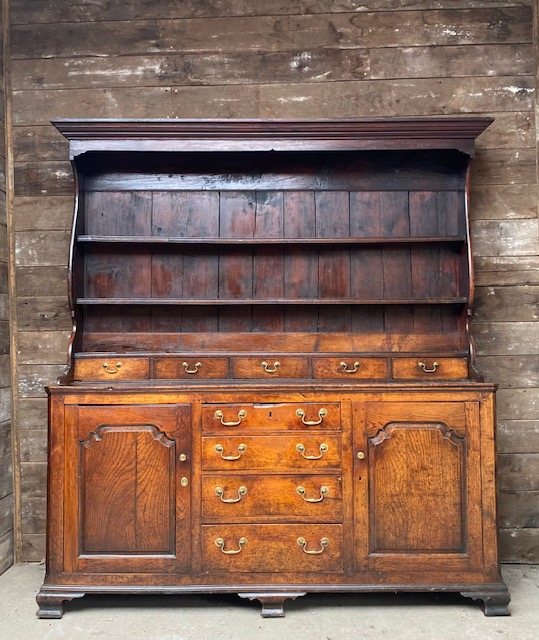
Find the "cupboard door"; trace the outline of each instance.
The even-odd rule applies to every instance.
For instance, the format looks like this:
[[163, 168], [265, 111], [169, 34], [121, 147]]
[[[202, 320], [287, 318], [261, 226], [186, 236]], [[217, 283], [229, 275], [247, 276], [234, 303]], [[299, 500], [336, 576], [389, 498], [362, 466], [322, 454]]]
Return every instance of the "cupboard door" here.
[[478, 402], [433, 402], [367, 402], [356, 410], [356, 510], [357, 560], [359, 565], [375, 569], [414, 570], [421, 571], [429, 569], [463, 570], [477, 568], [482, 562], [481, 533], [480, 423]]
[[66, 571], [91, 572], [185, 572], [189, 570], [191, 534], [189, 482], [190, 410], [188, 405], [149, 405], [145, 406], [66, 406], [66, 436], [67, 446], [65, 486], [65, 519], [64, 538]]

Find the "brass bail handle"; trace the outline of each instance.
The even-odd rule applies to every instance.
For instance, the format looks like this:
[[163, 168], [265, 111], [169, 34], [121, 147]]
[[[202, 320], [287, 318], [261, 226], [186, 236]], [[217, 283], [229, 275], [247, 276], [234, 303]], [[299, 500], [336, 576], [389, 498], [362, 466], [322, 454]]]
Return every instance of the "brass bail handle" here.
[[218, 486], [214, 489], [216, 496], [218, 496], [223, 503], [231, 504], [232, 503], [237, 503], [241, 501], [243, 497], [247, 494], [247, 487], [241, 485], [237, 491], [237, 498], [224, 498], [224, 491], [223, 487]]
[[418, 361], [417, 365], [423, 372], [428, 373], [432, 373], [436, 371], [439, 366], [438, 362], [434, 361], [430, 367], [427, 363], [420, 361]]
[[339, 366], [344, 373], [356, 373], [358, 370], [360, 366], [360, 362], [356, 360], [350, 369], [345, 361], [340, 361]]
[[196, 362], [193, 366], [193, 368], [190, 368], [190, 366], [188, 362], [184, 361], [182, 365], [184, 369], [187, 374], [197, 374], [199, 370], [202, 366], [202, 362]]
[[114, 364], [109, 364], [108, 362], [104, 362], [102, 366], [105, 370], [106, 373], [110, 374], [114, 374], [118, 372], [118, 371], [122, 366], [121, 362], [117, 362]]
[[318, 460], [322, 458], [324, 454], [328, 452], [329, 448], [326, 443], [321, 443], [319, 447], [320, 455], [305, 455], [306, 446], [302, 443], [297, 443], [296, 446], [296, 450], [304, 459], [309, 460]]
[[301, 547], [303, 552], [309, 555], [318, 555], [324, 552], [329, 544], [329, 540], [326, 536], [320, 539], [320, 549], [316, 549], [310, 550], [307, 549], [307, 540], [303, 537], [297, 537], [297, 544]]
[[235, 555], [240, 553], [245, 545], [248, 541], [245, 537], [241, 537], [238, 541], [239, 549], [225, 550], [225, 542], [223, 538], [217, 537], [214, 542], [216, 546], [220, 549], [223, 554], [230, 555]]
[[325, 497], [329, 495], [329, 488], [324, 485], [319, 488], [319, 497], [315, 498], [309, 498], [305, 497], [306, 495], [306, 491], [305, 487], [301, 486], [297, 486], [296, 491], [302, 498], [305, 502], [312, 503], [318, 503], [323, 501]]
[[218, 453], [221, 459], [228, 461], [235, 461], [241, 458], [241, 457], [247, 450], [247, 445], [240, 443], [237, 448], [238, 452], [238, 455], [223, 455], [224, 451], [223, 445], [219, 444], [215, 444], [215, 452]]
[[281, 365], [280, 361], [275, 361], [272, 366], [266, 361], [262, 361], [261, 364], [262, 367], [266, 373], [276, 373], [279, 369]]
[[321, 408], [318, 412], [319, 419], [311, 421], [305, 419], [306, 412], [300, 408], [296, 410], [296, 415], [300, 418], [302, 423], [307, 426], [315, 426], [320, 425], [325, 417], [327, 417], [328, 413], [327, 409]]
[[228, 427], [238, 426], [247, 416], [247, 411], [242, 409], [237, 413], [238, 421], [225, 421], [223, 412], [220, 410], [215, 411], [214, 416], [215, 419], [220, 420], [221, 424]]

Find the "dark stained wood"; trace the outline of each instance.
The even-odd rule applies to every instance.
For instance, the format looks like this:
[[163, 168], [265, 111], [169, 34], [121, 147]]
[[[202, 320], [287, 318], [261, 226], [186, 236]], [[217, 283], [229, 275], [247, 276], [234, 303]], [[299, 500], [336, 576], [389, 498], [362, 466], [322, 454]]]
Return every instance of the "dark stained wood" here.
[[500, 545], [501, 551], [508, 562], [533, 564], [539, 548], [539, 537], [537, 528], [502, 528], [500, 531]]
[[[363, 47], [384, 47], [429, 45], [433, 43], [454, 45], [471, 43], [532, 42], [530, 7], [498, 9], [465, 9], [458, 11], [423, 11], [321, 14], [323, 16], [297, 15], [290, 18], [267, 16], [231, 20], [226, 18], [209, 21], [203, 18], [181, 21], [172, 20], [93, 22], [73, 23], [67, 28], [54, 22], [36, 25], [16, 25], [12, 32], [12, 58], [57, 57], [60, 45], [63, 56], [97, 56], [162, 52], [172, 53], [178, 51], [211, 53], [239, 48], [243, 51], [270, 50], [309, 50], [315, 41], [318, 47], [355, 48], [359, 40]], [[231, 25], [242, 37], [231, 40]], [[296, 13], [303, 13], [303, 8]]]
[[[64, 196], [43, 196], [41, 193], [39, 197], [20, 197], [14, 198], [14, 223], [16, 231], [21, 231], [41, 229], [48, 229], [65, 230], [70, 227], [73, 216], [74, 204], [74, 200], [71, 194]], [[40, 211], [42, 215], [36, 216], [36, 210]]]
[[[282, 615], [282, 600], [308, 591], [429, 589], [458, 591], [484, 601], [487, 615], [507, 614], [508, 595], [499, 573], [495, 531], [494, 385], [478, 382], [469, 364], [473, 355], [466, 325], [473, 287], [466, 211], [467, 167], [475, 136], [489, 123], [489, 118], [311, 121], [61, 121], [78, 174], [79, 195], [69, 267], [75, 326], [68, 358], [74, 365], [59, 385], [49, 386], [50, 420], [47, 578], [38, 598], [40, 617], [60, 617], [63, 601], [95, 589], [186, 592], [235, 591], [264, 602], [263, 615]], [[32, 335], [20, 345], [27, 363], [18, 367], [20, 396], [40, 398], [62, 335], [43, 342], [43, 356], [28, 355]], [[37, 438], [27, 429], [23, 488], [36, 503], [24, 519], [27, 536], [43, 526], [43, 491], [31, 492], [36, 476], [45, 472]], [[523, 454], [511, 453], [504, 469], [509, 476], [522, 472]], [[33, 228], [22, 239], [42, 238]]]
[[[13, 60], [12, 67], [16, 85], [19, 90], [54, 89], [70, 89], [133, 86], [146, 87], [150, 85], [166, 86], [214, 85], [218, 77], [220, 84], [280, 83], [297, 81], [310, 82], [345, 80], [360, 80], [369, 76], [369, 52], [365, 49], [350, 49], [326, 48], [307, 52], [302, 50], [266, 52], [224, 52], [208, 54], [175, 54], [142, 56], [51, 58], [40, 60]], [[515, 74], [526, 69], [526, 60], [522, 60], [511, 73]]]
[[73, 191], [73, 175], [70, 164], [63, 162], [28, 162], [16, 165], [14, 172], [15, 191], [14, 192], [16, 196], [30, 197], [45, 195], [56, 196], [71, 195]]
[[[134, 4], [129, 0], [121, 0], [106, 6], [88, 6], [84, 0], [75, 0], [64, 6], [52, 5], [46, 0], [35, 0], [30, 9], [23, 0], [13, 0], [12, 14], [12, 24], [63, 22], [110, 21], [137, 19], [159, 19], [165, 15], [170, 18], [179, 19], [199, 17], [256, 16], [276, 15], [321, 14], [327, 13], [327, 3], [321, 0], [293, 0], [284, 4], [279, 0], [232, 0], [221, 2], [218, 6], [201, 4], [195, 0], [179, 3], [174, 0], [160, 0], [150, 3]], [[425, 3], [420, 0], [407, 0], [404, 8], [401, 0], [365, 0], [359, 8], [355, 2], [347, 0], [332, 8], [332, 13], [346, 13], [352, 10], [363, 12], [408, 9], [425, 9]], [[526, 16], [529, 12], [530, 0], [470, 0], [466, 6], [470, 8], [497, 8], [520, 7]], [[462, 9], [462, 3], [458, 0], [438, 0], [435, 5], [441, 9]]]
[[532, 73], [533, 59], [533, 46], [499, 44], [495, 45], [416, 47], [418, 46], [378, 48], [370, 51], [370, 75], [372, 79], [381, 78], [411, 78], [496, 75], [527, 75]]

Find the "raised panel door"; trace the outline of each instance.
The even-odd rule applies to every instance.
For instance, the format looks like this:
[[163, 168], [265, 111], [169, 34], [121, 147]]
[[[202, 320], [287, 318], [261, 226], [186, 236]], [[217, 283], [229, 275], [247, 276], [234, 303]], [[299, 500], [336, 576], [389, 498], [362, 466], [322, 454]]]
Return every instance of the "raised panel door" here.
[[68, 454], [65, 482], [65, 528], [64, 533], [65, 561], [71, 571], [105, 572], [156, 571], [187, 572], [190, 564], [190, 510], [189, 435], [190, 410], [188, 405], [150, 405], [144, 406], [66, 406], [66, 422]]
[[481, 533], [480, 423], [478, 402], [369, 402], [356, 406], [355, 421], [356, 543], [356, 558], [358, 565], [376, 569], [416, 569], [420, 571], [431, 569], [463, 570], [476, 568], [482, 564]]

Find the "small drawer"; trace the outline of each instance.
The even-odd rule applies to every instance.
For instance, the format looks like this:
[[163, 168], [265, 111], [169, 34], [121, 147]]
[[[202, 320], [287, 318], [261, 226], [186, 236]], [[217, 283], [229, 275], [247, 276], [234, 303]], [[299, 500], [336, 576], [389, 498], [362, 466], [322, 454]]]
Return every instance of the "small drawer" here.
[[220, 474], [216, 475], [204, 475], [202, 479], [202, 515], [205, 522], [243, 522], [247, 519], [262, 518], [266, 522], [276, 518], [296, 521], [327, 522], [342, 522], [342, 484], [341, 477], [337, 475], [250, 475], [231, 475]]
[[310, 363], [308, 357], [304, 357], [274, 356], [246, 357], [231, 358], [231, 377], [236, 378], [305, 378], [310, 377]]
[[400, 358], [394, 358], [392, 361], [393, 379], [466, 379], [468, 376], [468, 364], [466, 358], [438, 358], [434, 356], [432, 357]]
[[313, 378], [336, 378], [359, 379], [387, 379], [388, 375], [388, 368], [386, 358], [366, 358], [350, 356], [344, 357], [319, 357], [313, 358]]
[[224, 525], [206, 525], [202, 527], [203, 572], [279, 572], [283, 573], [310, 572], [321, 573], [326, 572], [339, 573], [343, 572], [343, 526], [336, 524], [315, 525], [311, 524], [267, 524], [263, 525], [243, 524], [228, 524]]
[[153, 377], [157, 379], [194, 379], [198, 378], [203, 379], [219, 379], [228, 377], [228, 358], [207, 358], [189, 355], [184, 357], [165, 357], [153, 359]]
[[259, 430], [269, 431], [298, 430], [340, 430], [340, 403], [314, 403], [306, 402], [304, 403], [262, 404], [223, 404], [203, 405], [202, 410], [202, 431], [224, 432], [247, 432]]
[[149, 358], [128, 358], [112, 356], [97, 358], [92, 358], [76, 359], [74, 369], [74, 378], [77, 380], [96, 380], [103, 381], [148, 379], [149, 375]]
[[342, 451], [341, 436], [332, 434], [313, 435], [301, 433], [296, 435], [262, 436], [206, 436], [202, 438], [202, 469], [215, 471], [250, 470], [294, 471], [299, 470], [315, 471], [329, 469], [337, 469], [341, 467]]

